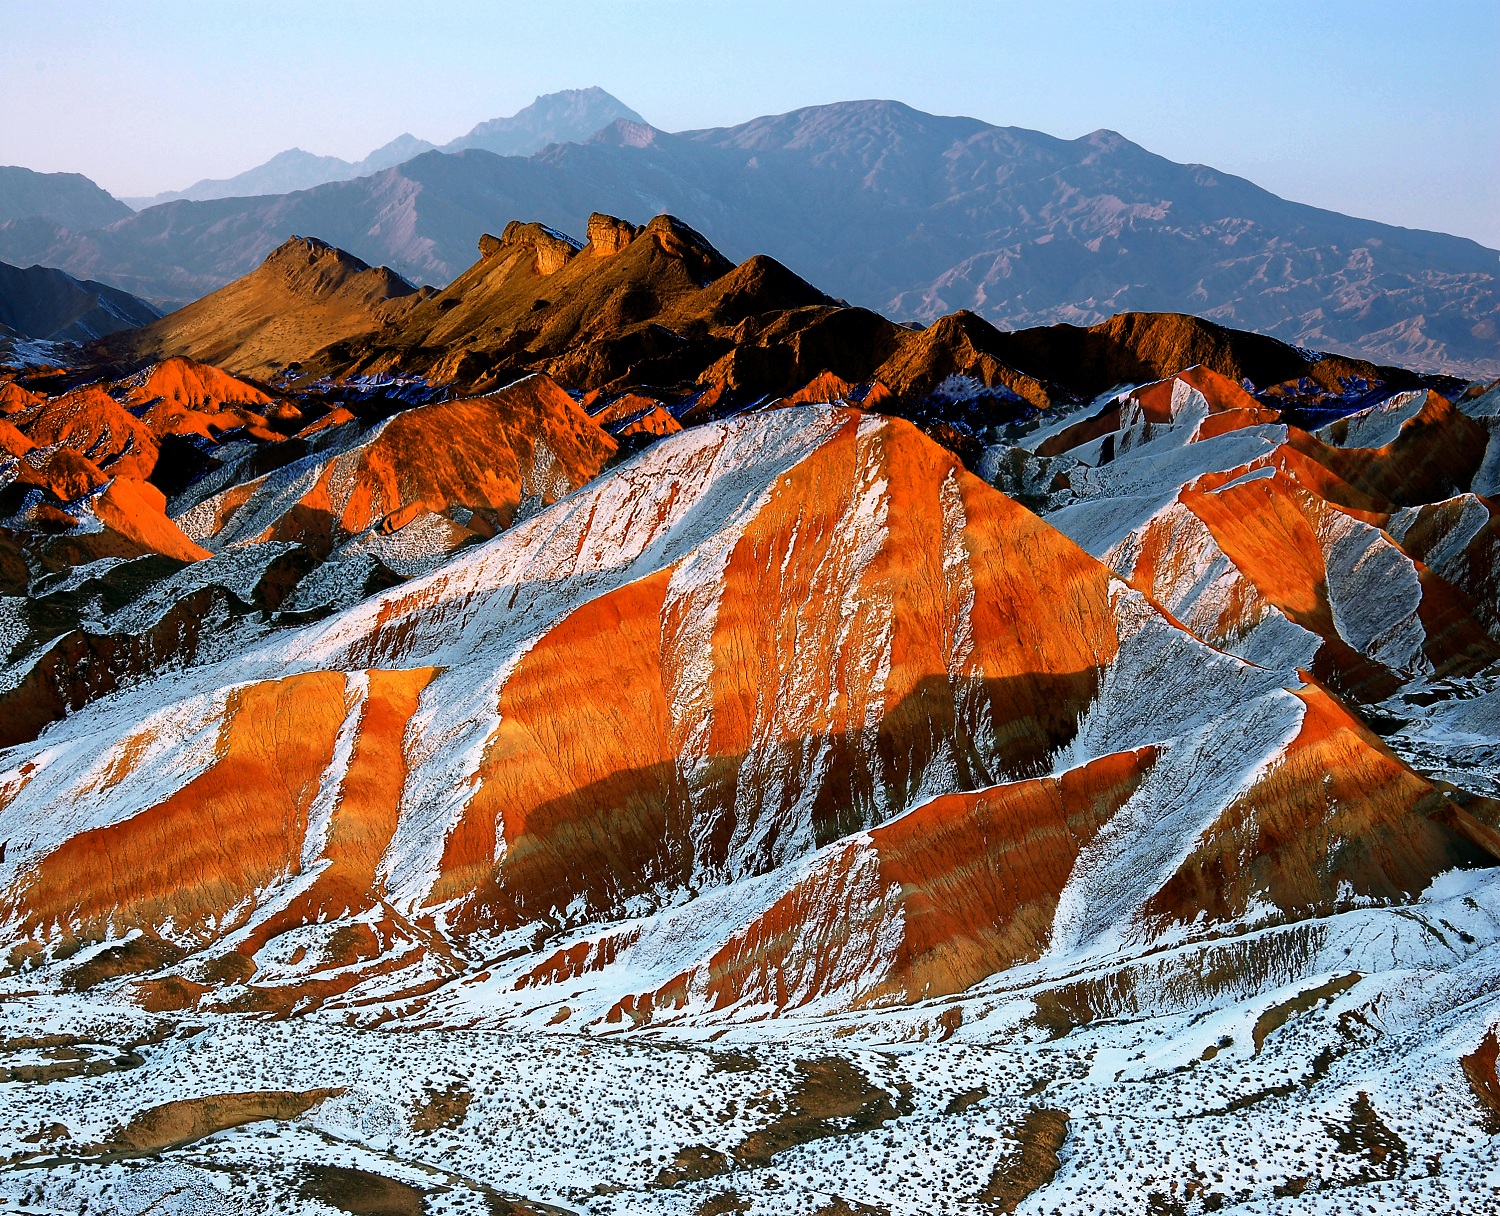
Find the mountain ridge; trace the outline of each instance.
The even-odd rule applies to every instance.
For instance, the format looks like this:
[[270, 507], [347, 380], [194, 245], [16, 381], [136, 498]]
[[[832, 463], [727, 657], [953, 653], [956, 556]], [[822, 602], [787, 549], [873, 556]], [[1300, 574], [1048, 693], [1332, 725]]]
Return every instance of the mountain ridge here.
[[643, 122], [635, 112], [598, 87], [580, 90], [564, 90], [541, 96], [512, 116], [481, 121], [466, 134], [439, 146], [405, 132], [356, 162], [332, 156], [318, 156], [298, 148], [289, 149], [246, 171], [224, 179], [203, 179], [184, 189], [121, 200], [137, 211], [177, 200], [204, 201], [234, 197], [277, 195], [371, 175], [433, 149], [451, 153], [475, 147], [501, 155], [528, 155], [552, 143], [586, 138], [604, 125], [621, 117]]
[[318, 156], [295, 147], [279, 153], [260, 165], [226, 179], [204, 179], [180, 191], [166, 191], [150, 197], [128, 197], [121, 200], [138, 211], [177, 200], [206, 201], [223, 198], [278, 195], [335, 181], [357, 178], [391, 167], [433, 148], [429, 142], [405, 132], [356, 163], [332, 156]]
[[824, 289], [900, 320], [926, 321], [965, 307], [1008, 329], [1058, 322], [1092, 324], [1123, 311], [1185, 312], [1313, 347], [1426, 370], [1500, 375], [1500, 256], [1469, 240], [1361, 220], [1288, 201], [1210, 167], [1175, 164], [1104, 130], [1071, 141], [968, 119], [926, 115], [896, 102], [811, 107], [738, 125], [673, 135], [623, 118], [582, 143], [553, 144], [527, 158], [497, 157], [478, 149], [427, 153], [369, 177], [268, 199], [174, 204], [170, 225], [155, 210], [79, 235], [34, 221], [0, 224], [0, 257], [57, 264], [163, 302], [193, 297], [243, 274], [291, 232], [317, 232], [368, 261], [390, 265], [412, 281], [446, 285], [467, 266], [473, 242], [502, 216], [527, 215], [562, 231], [582, 232], [589, 211], [602, 210], [640, 224], [662, 210], [681, 217], [736, 259], [765, 252]]
[[[326, 276], [284, 279], [276, 266], [300, 264], [309, 246], [376, 283], [377, 273], [349, 255], [303, 237], [286, 242], [252, 274], [145, 328], [101, 341], [92, 354], [114, 364], [179, 355], [219, 364], [238, 374], [293, 383], [414, 377], [445, 392], [488, 392], [525, 375], [542, 373], [590, 399], [630, 393], [643, 409], [652, 400], [691, 420], [723, 415], [754, 401], [817, 399], [803, 394], [822, 391], [915, 418], [969, 459], [981, 433], [1027, 415], [1194, 364], [1279, 394], [1304, 383], [1313, 397], [1421, 383], [1404, 370], [1298, 350], [1274, 339], [1226, 329], [1193, 316], [1126, 313], [1086, 330], [1072, 325], [1003, 333], [973, 313], [954, 313], [921, 330], [905, 327], [826, 295], [773, 259], [757, 254], [736, 267], [702, 236], [672, 216], [659, 216], [643, 227], [595, 212], [581, 242], [544, 225], [512, 220], [500, 236], [482, 235], [478, 260], [443, 291], [415, 291], [383, 267], [372, 307], [352, 310], [334, 300]], [[337, 329], [289, 330], [280, 318], [293, 306], [307, 316], [338, 313]]]
[[105, 191], [84, 175], [76, 173], [41, 173], [19, 166], [0, 166], [0, 222], [40, 217], [72, 230], [84, 230], [109, 224], [129, 216], [131, 208]]

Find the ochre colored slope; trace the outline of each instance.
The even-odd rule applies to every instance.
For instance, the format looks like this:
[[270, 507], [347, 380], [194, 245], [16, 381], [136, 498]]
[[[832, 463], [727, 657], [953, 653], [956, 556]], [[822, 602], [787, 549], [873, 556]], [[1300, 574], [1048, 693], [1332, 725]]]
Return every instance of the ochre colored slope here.
[[335, 737], [345, 715], [343, 674], [314, 673], [235, 689], [226, 704], [214, 765], [167, 799], [119, 823], [72, 837], [37, 864], [27, 885], [11, 897], [7, 911], [33, 926], [61, 923], [86, 940], [101, 940], [110, 924], [155, 928], [171, 922], [178, 932], [206, 940], [230, 912], [249, 903], [274, 879], [297, 868], [308, 811], [332, 755]]
[[[295, 540], [323, 555], [342, 540], [386, 520], [396, 529], [423, 511], [455, 515], [454, 523], [481, 536], [509, 527], [522, 500], [534, 496], [547, 503], [594, 477], [614, 453], [617, 445], [568, 395], [544, 377], [532, 377], [489, 396], [441, 402], [404, 411], [385, 424], [373, 437], [325, 463], [313, 484], [295, 501], [280, 502], [269, 521], [259, 515], [261, 503], [277, 492], [274, 484], [259, 480], [240, 484], [205, 502], [195, 513], [196, 534], [211, 539], [233, 524], [236, 541]], [[243, 509], [262, 524], [253, 535], [241, 535], [235, 513]]]
[[292, 403], [279, 403], [264, 391], [217, 368], [176, 355], [125, 381], [122, 401], [158, 434], [198, 435], [213, 440], [225, 432], [245, 427], [250, 435], [263, 441], [277, 441], [282, 436], [269, 428], [267, 414], [270, 410], [295, 419], [299, 413]]
[[636, 393], [626, 393], [611, 401], [602, 409], [592, 408], [586, 400], [584, 404], [594, 421], [618, 439], [637, 434], [663, 436], [675, 433], [682, 429], [681, 425], [656, 399]]
[[1236, 383], [1199, 364], [1166, 379], [1140, 387], [1111, 402], [1089, 416], [1047, 438], [1035, 449], [1040, 456], [1055, 456], [1119, 431], [1128, 424], [1141, 422], [1168, 425], [1178, 422], [1180, 410], [1194, 393], [1202, 397], [1209, 415], [1198, 423], [1190, 439], [1206, 439], [1248, 426], [1278, 421], [1280, 412], [1261, 405]]
[[[291, 929], [380, 907], [377, 866], [396, 828], [405, 765], [402, 737], [433, 670], [364, 673], [362, 688], [339, 673], [315, 673], [247, 686], [230, 693], [213, 765], [168, 799], [120, 822], [73, 837], [43, 859], [6, 908], [31, 925], [66, 924], [70, 939], [88, 941], [107, 937], [107, 926], [125, 923], [176, 942], [206, 943], [245, 926], [230, 957], [210, 969], [221, 978], [245, 978], [256, 974], [255, 956], [268, 941]], [[378, 958], [393, 936], [413, 931], [404, 919], [387, 909], [371, 924], [351, 924], [324, 947], [318, 970], [336, 973], [259, 990], [261, 1007], [286, 1009], [298, 1000], [327, 997], [368, 975], [353, 965], [373, 959], [376, 973], [390, 966]], [[331, 810], [315, 838], [308, 839], [309, 815], [334, 755], [337, 738], [349, 715], [356, 715], [358, 731]], [[270, 883], [296, 878], [310, 861], [315, 877], [267, 916], [256, 907]], [[148, 983], [141, 993], [155, 1007], [171, 1007], [204, 992], [202, 984]], [[124, 740], [112, 779], [121, 780], [150, 739]]]
[[261, 407], [272, 404], [273, 398], [259, 388], [210, 365], [178, 356], [161, 361], [130, 381], [130, 390], [125, 400], [132, 405], [163, 403], [189, 410], [215, 412], [222, 407], [238, 405]]
[[149, 479], [159, 456], [157, 438], [151, 428], [136, 418], [100, 387], [90, 386], [39, 402], [10, 417], [10, 422], [37, 446], [65, 445], [88, 459], [108, 475], [133, 477], [143, 481]]
[[[1470, 818], [1445, 791], [1411, 771], [1321, 687], [1311, 684], [1297, 693], [1306, 706], [1302, 727], [1286, 751], [1253, 786], [1231, 804], [1147, 907], [1146, 915], [1187, 924], [1202, 913], [1226, 921], [1246, 916], [1255, 902], [1269, 903], [1288, 919], [1328, 914], [1351, 900], [1403, 901], [1422, 891], [1436, 875], [1450, 868], [1497, 864], [1499, 857], [1473, 843], [1484, 831], [1465, 832], [1461, 821]], [[1500, 808], [1490, 804], [1487, 819]]]
[[2, 381], [0, 385], [0, 416], [7, 415], [20, 411], [39, 402], [42, 398], [36, 394], [11, 381]]
[[668, 575], [663, 573], [587, 603], [548, 633], [529, 653], [504, 688], [499, 704], [500, 725], [488, 741], [478, 790], [445, 847], [435, 901], [477, 891], [485, 920], [508, 927], [583, 897], [592, 907], [609, 909], [653, 882], [675, 884], [687, 877], [686, 792], [676, 774], [660, 654], [661, 612]]
[[10, 422], [0, 419], [0, 452], [16, 457], [22, 457], [35, 448], [34, 444]]
[[[314, 862], [319, 867], [316, 877], [281, 909], [255, 924], [236, 946], [237, 953], [252, 959], [269, 940], [303, 925], [344, 918], [380, 906], [378, 866], [397, 828], [401, 794], [408, 772], [403, 744], [405, 731], [435, 670], [420, 668], [407, 671], [370, 671], [364, 674], [367, 685], [349, 711], [358, 715], [358, 732]], [[378, 955], [399, 918], [388, 907], [373, 928], [364, 923], [341, 935], [336, 956], [325, 960], [323, 970], [345, 967]], [[342, 981], [326, 978], [312, 987], [322, 994], [341, 989], [357, 977], [350, 975]], [[282, 1004], [309, 994], [307, 984], [292, 984]]]
[[1385, 378], [1396, 369], [1382, 368], [1361, 360], [1325, 355], [1316, 359], [1274, 338], [1226, 328], [1200, 318], [1179, 313], [1123, 313], [1088, 328], [1064, 324], [1007, 333], [997, 353], [1012, 365], [1040, 379], [1059, 383], [1086, 400], [1117, 385], [1158, 381], [1199, 365], [1235, 384], [1247, 379], [1262, 389], [1306, 377], [1328, 391], [1339, 393], [1345, 381], [1357, 378], [1372, 381]]
[[188, 562], [201, 560], [210, 556], [209, 552], [188, 538], [166, 514], [166, 499], [153, 485], [120, 476], [114, 479], [92, 504], [95, 515], [110, 529], [140, 546], [141, 552], [153, 552]]
[[[1072, 732], [1116, 646], [1106, 570], [1042, 522], [962, 471], [954, 456], [900, 422], [865, 428], [854, 415], [775, 487], [727, 556], [716, 596], [701, 723], [675, 724], [668, 705], [683, 664], [699, 657], [661, 649], [683, 626], [664, 573], [587, 603], [531, 647], [507, 682], [476, 792], [446, 846], [436, 899], [484, 890], [464, 917], [508, 926], [530, 910], [567, 907], [578, 897], [598, 911], [692, 870], [762, 868], [789, 850], [837, 838], [910, 801], [936, 764], [962, 785], [986, 784], [1002, 773], [1037, 771]], [[684, 747], [696, 757], [688, 786], [679, 774]]]
[[1483, 460], [1489, 439], [1485, 429], [1435, 392], [1429, 391], [1420, 412], [1403, 424], [1396, 439], [1383, 447], [1370, 449], [1336, 447], [1304, 432], [1293, 431], [1288, 441], [1291, 446], [1321, 464], [1354, 489], [1395, 506], [1409, 506], [1438, 501], [1469, 488]]
[[1062, 775], [939, 797], [843, 846], [714, 955], [701, 974], [684, 975], [650, 997], [651, 1008], [682, 1003], [690, 988], [719, 1009], [744, 1002], [781, 1009], [857, 987], [860, 1001], [917, 1000], [964, 990], [985, 977], [1038, 955], [1047, 942], [1058, 897], [1081, 851], [1138, 786], [1155, 755], [1147, 750], [1106, 757]]
[[1389, 527], [1406, 552], [1467, 594], [1477, 618], [1486, 625], [1492, 635], [1500, 639], [1500, 506], [1492, 499], [1476, 495], [1464, 495], [1404, 512], [1390, 521]]
[[1003, 386], [1034, 407], [1045, 408], [1051, 404], [1057, 391], [1004, 362], [998, 350], [1003, 348], [1002, 335], [975, 314], [964, 311], [942, 318], [918, 333], [905, 336], [896, 352], [874, 370], [873, 376], [902, 398], [922, 399], [951, 375], [967, 376], [986, 386]]
[[1142, 406], [1147, 418], [1154, 421], [1170, 421], [1173, 398], [1177, 381], [1197, 390], [1205, 399], [1212, 414], [1241, 411], [1252, 413], [1269, 412], [1237, 382], [1201, 364], [1194, 364], [1166, 379], [1138, 388], [1132, 395]]
[[314, 239], [293, 237], [276, 249], [256, 271], [144, 328], [114, 335], [99, 345], [102, 352], [115, 358], [162, 359], [181, 354], [232, 373], [267, 377], [337, 341], [367, 335], [409, 308], [416, 298], [415, 289], [387, 268], [371, 268], [351, 255]]

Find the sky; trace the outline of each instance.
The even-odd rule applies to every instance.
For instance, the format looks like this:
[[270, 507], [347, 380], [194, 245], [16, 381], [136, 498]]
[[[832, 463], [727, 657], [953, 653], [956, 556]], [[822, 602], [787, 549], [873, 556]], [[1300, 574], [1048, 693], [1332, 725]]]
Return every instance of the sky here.
[[303, 0], [192, 0], [0, 0], [0, 163], [84, 173], [118, 196], [143, 196], [241, 172], [292, 146], [354, 160], [406, 130], [439, 144], [556, 89], [600, 85], [666, 131], [724, 125], [813, 104], [876, 97], [1070, 138], [1108, 127], [1161, 155], [1238, 174], [1288, 198], [1395, 224], [1452, 232], [1500, 249], [1500, 0], [1201, 0], [861, 3], [766, 0], [618, 3], [542, 0], [527, 4]]

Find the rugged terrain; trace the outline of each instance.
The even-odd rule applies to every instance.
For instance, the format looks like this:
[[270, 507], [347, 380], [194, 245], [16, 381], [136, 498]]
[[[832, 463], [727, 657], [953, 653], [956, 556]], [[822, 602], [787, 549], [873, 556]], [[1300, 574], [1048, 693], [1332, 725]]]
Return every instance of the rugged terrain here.
[[446, 291], [422, 292], [319, 241], [291, 241], [249, 276], [176, 315], [76, 351], [68, 366], [16, 369], [0, 387], [0, 926], [7, 1202], [71, 1211], [856, 1213], [1489, 1211], [1496, 1205], [1500, 948], [1500, 390], [1298, 349], [1176, 313], [1003, 333], [971, 313], [910, 329], [831, 297], [764, 256], [733, 265], [682, 220], [591, 218], [581, 242], [534, 223], [505, 227]]
[[252, 274], [159, 321], [96, 345], [89, 356], [127, 366], [173, 354], [216, 363], [233, 372], [305, 388], [329, 377], [375, 384], [412, 378], [462, 392], [483, 392], [540, 371], [601, 407], [606, 424], [634, 412], [695, 422], [775, 401], [847, 400], [911, 417], [970, 460], [986, 435], [1059, 404], [1086, 400], [1123, 382], [1153, 379], [1196, 364], [1232, 379], [1260, 384], [1274, 400], [1339, 415], [1371, 394], [1427, 385], [1454, 390], [1464, 382], [1304, 350], [1182, 314], [1124, 314], [1094, 327], [1057, 326], [1002, 332], [972, 313], [954, 313], [928, 326], [904, 325], [827, 295], [772, 259], [758, 254], [735, 266], [694, 229], [666, 214], [641, 227], [594, 212], [577, 238], [540, 224], [515, 221], [478, 240], [478, 260], [446, 290], [415, 289], [385, 268], [375, 270], [322, 242], [293, 237]]
[[1070, 140], [966, 118], [929, 115], [891, 101], [858, 101], [810, 108], [717, 129], [670, 134], [596, 105], [578, 105], [580, 123], [603, 119], [591, 138], [563, 122], [546, 128], [562, 140], [524, 157], [494, 155], [480, 125], [460, 152], [431, 151], [366, 177], [268, 197], [174, 202], [82, 228], [61, 219], [16, 219], [0, 224], [0, 259], [37, 262], [105, 281], [162, 305], [190, 301], [247, 273], [290, 235], [311, 233], [414, 282], [446, 286], [468, 266], [475, 239], [501, 216], [523, 215], [578, 235], [595, 208], [640, 224], [662, 210], [678, 216], [736, 259], [766, 253], [832, 294], [899, 319], [926, 322], [965, 308], [1008, 330], [1057, 323], [1094, 325], [1124, 311], [1183, 312], [1304, 346], [1422, 370], [1492, 377], [1500, 374], [1500, 255], [1469, 240], [1375, 223], [1291, 202], [1208, 166], [1176, 164], [1104, 129]]
[[35, 347], [35, 343], [83, 343], [119, 331], [147, 325], [158, 319], [161, 313], [146, 302], [98, 282], [77, 280], [61, 271], [41, 266], [22, 268], [0, 263], [0, 359], [8, 360], [17, 356], [16, 342], [23, 342], [34, 358], [46, 361], [47, 347]]

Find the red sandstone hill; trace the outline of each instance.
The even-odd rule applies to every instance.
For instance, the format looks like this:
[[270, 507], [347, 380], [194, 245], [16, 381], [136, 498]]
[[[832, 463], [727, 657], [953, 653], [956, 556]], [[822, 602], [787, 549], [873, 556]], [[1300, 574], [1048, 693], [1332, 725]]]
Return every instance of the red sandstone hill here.
[[[41, 581], [25, 606], [8, 662], [14, 677], [0, 693], [0, 747], [33, 737], [48, 724], [168, 662], [197, 662], [213, 652], [202, 617], [270, 614], [283, 606], [314, 614], [429, 568], [460, 547], [495, 534], [595, 477], [617, 451], [617, 443], [562, 390], [544, 377], [531, 377], [485, 397], [438, 401], [368, 425], [346, 410], [327, 412], [296, 435], [284, 433], [302, 422], [298, 408], [217, 370], [176, 357], [115, 385], [82, 389], [25, 406], [0, 425], [0, 504], [11, 516], [1, 533], [18, 594], [25, 594], [34, 568], [53, 576], [101, 559], [119, 566], [84, 580], [79, 591], [52, 594]], [[208, 449], [208, 472], [169, 503], [161, 489], [164, 450], [184, 439]], [[204, 563], [202, 574], [177, 569], [184, 563]]]
[[1496, 623], [1492, 515], [1498, 445], [1491, 417], [1471, 415], [1432, 390], [1399, 394], [1310, 433], [1207, 367], [1196, 367], [1065, 418], [1002, 458], [998, 447], [989, 465], [997, 485], [1047, 487], [1038, 504], [1049, 518], [1205, 639], [1258, 662], [1304, 665], [1341, 692], [1371, 704], [1389, 697], [1408, 680], [1474, 678], [1500, 660], [1500, 632]]
[[[517, 223], [482, 243], [480, 261], [445, 293], [414, 293], [319, 242], [292, 241], [246, 280], [98, 353], [197, 343], [307, 359], [272, 387], [177, 354], [118, 379], [80, 384], [89, 369], [33, 375], [0, 387], [9, 427], [0, 442], [11, 461], [0, 486], [14, 587], [98, 560], [125, 564], [101, 576], [104, 599], [120, 609], [141, 590], [130, 563], [197, 562], [217, 553], [203, 577], [182, 575], [143, 649], [133, 616], [125, 645], [100, 633], [82, 590], [33, 608], [17, 648], [10, 739], [21, 739], [167, 659], [196, 662], [207, 654], [197, 631], [166, 628], [192, 597], [209, 596], [224, 614], [305, 620], [418, 574], [594, 478], [618, 453], [741, 410], [834, 401], [913, 418], [976, 470], [986, 465], [1000, 423], [1060, 409], [1108, 384], [1200, 355], [1210, 361], [1053, 427], [1034, 451], [1040, 460], [1108, 464], [1139, 426], [1176, 428], [1185, 392], [1205, 402], [1183, 440], [1207, 440], [1276, 422], [1311, 396], [1334, 405], [1403, 374], [1340, 360], [1315, 361], [1278, 343], [1180, 316], [1129, 316], [1100, 327], [1002, 334], [968, 313], [914, 331], [829, 298], [767, 257], [732, 266], [698, 235], [667, 216], [641, 228], [596, 214], [582, 246], [544, 227]], [[1488, 432], [1435, 397], [1385, 453], [1370, 454], [1291, 428], [1278, 458], [1311, 484], [1310, 528], [1333, 537], [1343, 513], [1429, 506], [1476, 475]], [[1271, 545], [1257, 587], [1301, 570], [1308, 589], [1264, 595], [1223, 627], [1194, 626], [1218, 641], [1275, 609], [1322, 640], [1301, 658], [1342, 692], [1368, 697], [1411, 674], [1410, 662], [1343, 627], [1319, 566]], [[1412, 536], [1453, 578], [1427, 574], [1429, 639], [1416, 648], [1446, 673], [1471, 669], [1487, 655], [1485, 579], [1457, 576], [1435, 516]], [[1472, 468], [1455, 480], [1440, 456], [1450, 431]], [[1113, 564], [1147, 590], [1167, 583], [1121, 556]], [[1250, 374], [1292, 377], [1250, 397]], [[1209, 503], [1268, 491], [1227, 485]], [[1048, 473], [1054, 490], [1093, 474]], [[1201, 469], [1231, 481], [1239, 461]], [[68, 674], [89, 653], [88, 681]], [[1007, 359], [1046, 371], [1035, 377]]]
[[[1414, 774], [1316, 682], [1246, 664], [1206, 645], [1055, 529], [987, 485], [907, 423], [854, 412], [799, 406], [701, 426], [668, 439], [483, 547], [317, 624], [237, 648], [234, 665], [163, 672], [77, 712], [39, 741], [7, 753], [0, 791], [11, 846], [0, 870], [0, 916], [23, 959], [54, 939], [70, 948], [138, 929], [143, 936], [110, 972], [148, 1008], [213, 1007], [230, 984], [236, 1009], [277, 1010], [370, 992], [418, 994], [455, 979], [434, 1007], [482, 989], [497, 1010], [545, 1007], [600, 1027], [720, 1012], [899, 1004], [954, 991], [1051, 951], [1084, 955], [1113, 941], [1204, 936], [1253, 916], [1270, 925], [1415, 895], [1440, 871], [1495, 862], [1494, 807]], [[515, 930], [534, 945], [497, 963], [486, 945]]]
[[[462, 398], [411, 408], [368, 432], [332, 446], [326, 458], [304, 457], [292, 486], [281, 471], [245, 480], [200, 501], [179, 517], [198, 541], [213, 546], [295, 540], [322, 558], [340, 543], [378, 525], [382, 535], [393, 535], [424, 516], [447, 534], [442, 546], [449, 549], [476, 537], [489, 537], [511, 525], [524, 501], [543, 506], [592, 479], [616, 451], [616, 444], [565, 392], [544, 376], [533, 376], [488, 396]], [[357, 426], [351, 420], [337, 425], [344, 431]]]

